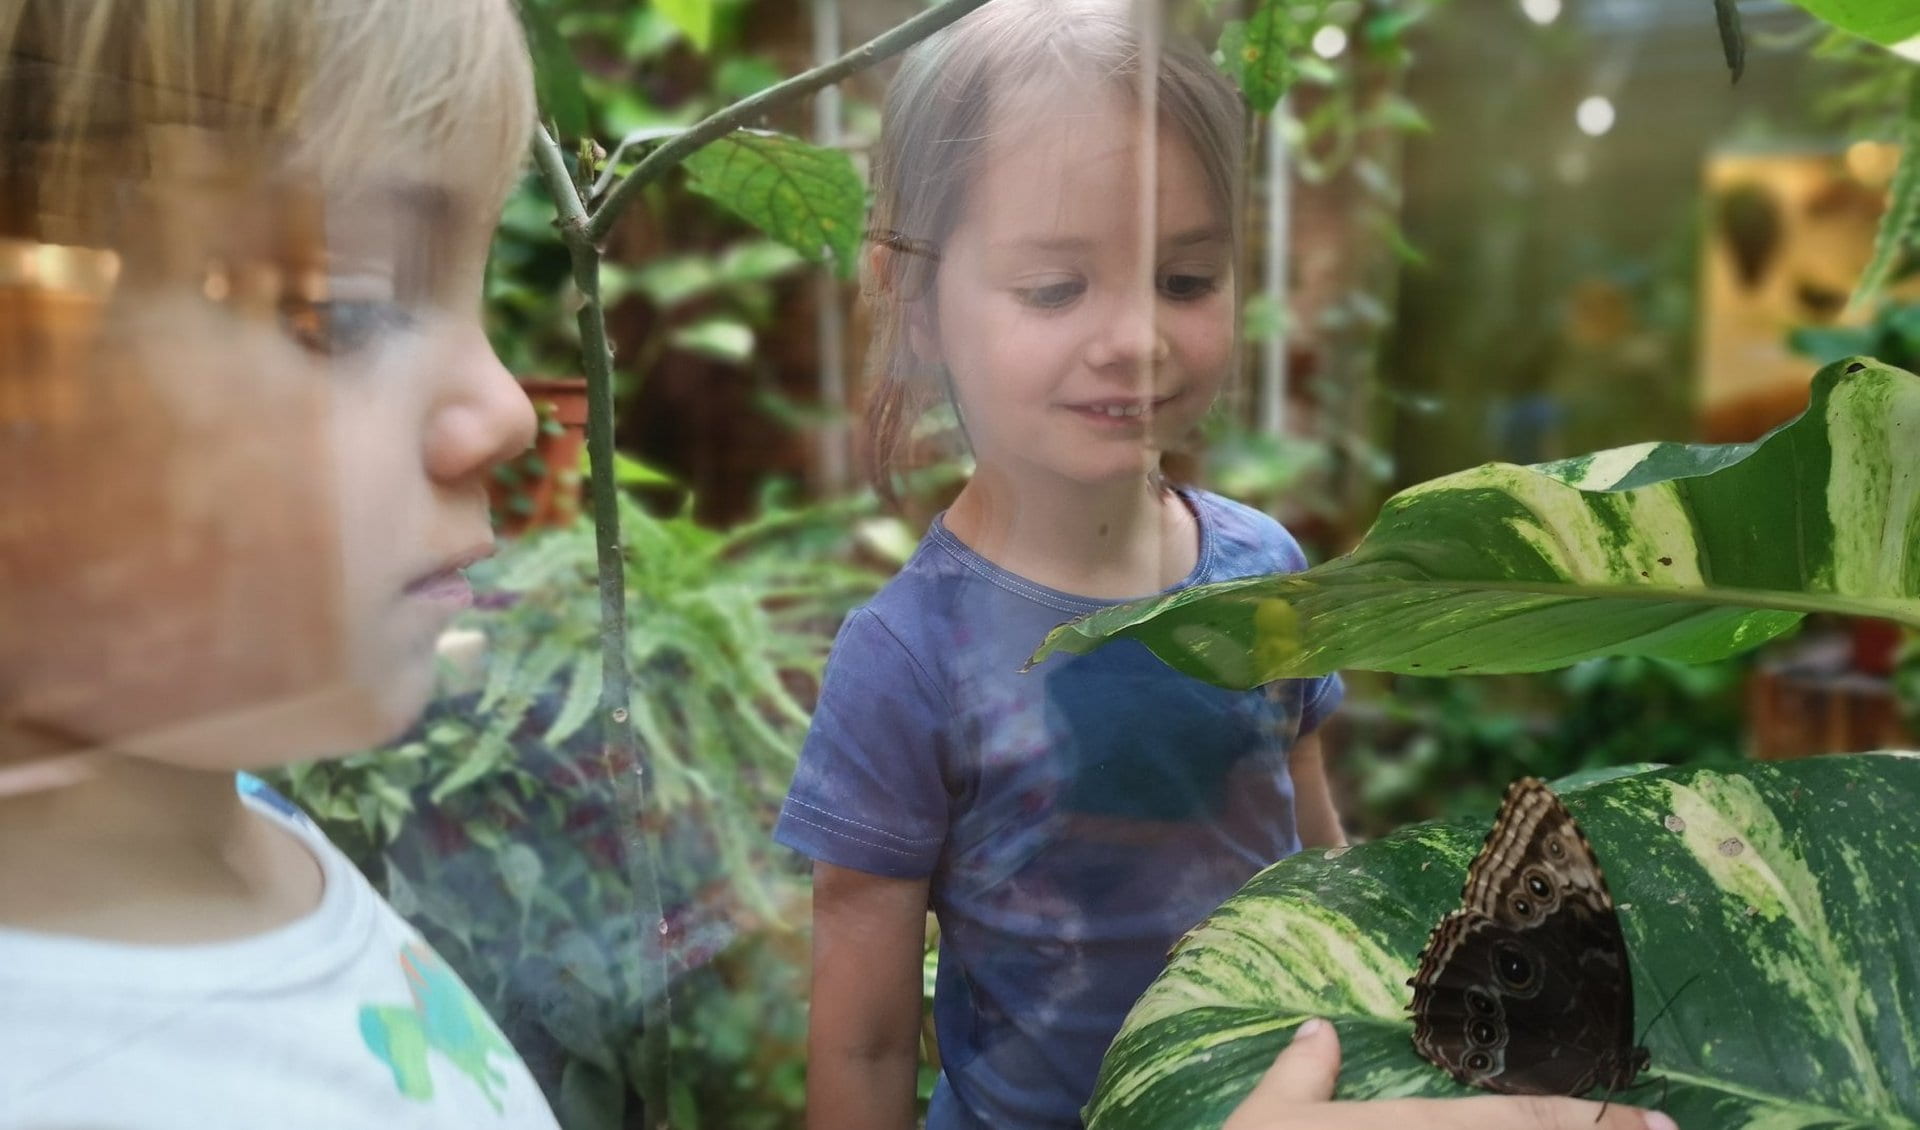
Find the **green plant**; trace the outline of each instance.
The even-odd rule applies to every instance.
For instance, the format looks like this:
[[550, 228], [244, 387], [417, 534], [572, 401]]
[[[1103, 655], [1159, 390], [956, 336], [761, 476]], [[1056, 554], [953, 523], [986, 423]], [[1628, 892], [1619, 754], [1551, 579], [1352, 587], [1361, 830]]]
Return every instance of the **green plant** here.
[[[843, 273], [852, 269], [845, 240], [858, 230], [864, 198], [846, 155], [740, 133], [761, 116], [900, 52], [978, 6], [984, 0], [945, 0], [840, 58], [751, 94], [685, 128], [669, 126], [632, 135], [610, 155], [587, 137], [584, 91], [579, 71], [542, 2], [525, 5], [542, 104], [552, 118], [532, 139], [534, 164], [556, 211], [556, 224], [578, 300], [576, 314], [582, 369], [589, 389], [588, 452], [592, 472], [590, 492], [599, 623], [597, 705], [582, 688], [576, 713], [584, 719], [598, 712], [606, 764], [639, 766], [639, 737], [629, 653], [627, 578], [619, 536], [622, 528], [614, 445], [614, 358], [607, 330], [602, 273], [604, 244], [628, 205], [710, 145], [748, 156], [702, 163], [700, 189], [816, 261], [826, 247]], [[667, 1118], [671, 1012], [665, 959], [651, 936], [639, 938], [637, 964], [642, 1012], [635, 1076], [649, 1119]], [[625, 854], [640, 914], [662, 914], [657, 862], [645, 842]], [[652, 782], [634, 773], [610, 776], [619, 795], [618, 809], [645, 817], [657, 808]], [[821, 175], [799, 186], [780, 175], [780, 166], [755, 160], [775, 151], [807, 160]], [[714, 6], [696, 0], [673, 8], [680, 26], [710, 31]], [[621, 163], [628, 150], [646, 153], [629, 169]], [[571, 164], [558, 138], [576, 137]]]
[[[1643, 1017], [1670, 1000], [1673, 1007], [1646, 1031], [1655, 1075], [1668, 1085], [1659, 1102], [1683, 1127], [1894, 1127], [1920, 1126], [1920, 1093], [1912, 1088], [1920, 958], [1905, 932], [1920, 898], [1920, 755], [1885, 754], [1643, 773], [1566, 790], [1566, 801], [1596, 849], [1618, 907]], [[1406, 981], [1434, 923], [1458, 902], [1463, 875], [1492, 818], [1487, 811], [1466, 823], [1422, 826], [1345, 852], [1306, 852], [1264, 871], [1176, 948], [1167, 971], [1136, 1005], [1107, 1058], [1087, 1119], [1092, 1130], [1196, 1130], [1217, 1126], [1263, 1072], [1292, 1029], [1312, 1015], [1333, 1019], [1343, 1043], [1342, 1098], [1464, 1094], [1469, 1090], [1417, 1057], [1411, 1045]], [[1622, 1101], [1647, 1101], [1638, 1089]]]
[[[773, 59], [744, 49], [748, 10], [743, 0], [619, 4], [598, 0], [532, 0], [524, 9], [539, 60], [546, 106], [568, 137], [634, 139], [630, 150], [692, 124], [729, 101], [753, 95], [783, 78]], [[602, 301], [608, 311], [635, 297], [650, 307], [642, 339], [629, 342], [619, 370], [625, 392], [670, 349], [683, 348], [737, 364], [772, 314], [768, 284], [802, 265], [791, 249], [745, 233], [724, 204], [676, 187], [655, 204], [674, 215], [675, 246], [712, 249], [624, 267], [619, 250], [606, 265]], [[487, 280], [489, 326], [495, 347], [512, 371], [523, 376], [573, 375], [582, 371], [570, 258], [555, 229], [554, 204], [537, 172], [525, 177], [509, 197], [494, 241]], [[615, 166], [624, 157], [615, 143]]]
[[[595, 534], [589, 524], [525, 538], [473, 572], [485, 599], [463, 622], [488, 640], [484, 678], [436, 706], [415, 730], [385, 750], [285, 770], [275, 783], [308, 810], [477, 991], [545, 1086], [569, 1130], [636, 1124], [648, 992], [672, 991], [679, 1011], [670, 1035], [677, 1063], [663, 1107], [680, 1127], [789, 1126], [799, 1110], [798, 1051], [804, 1028], [797, 922], [806, 892], [804, 872], [767, 835], [808, 721], [806, 705], [839, 618], [883, 578], [846, 560], [856, 552], [847, 531], [877, 508], [867, 498], [811, 509], [778, 509], [725, 534], [680, 517], [659, 518], [622, 499], [629, 656], [637, 681], [629, 727], [638, 737], [635, 762], [614, 761], [590, 726], [601, 694]], [[626, 854], [637, 831], [658, 877], [659, 918], [635, 883]], [[640, 774], [652, 783], [647, 810], [633, 810], [620, 782]], [[673, 981], [653, 988], [642, 963], [657, 952]], [[789, 1048], [764, 1079], [770, 1046]]]
[[[1347, 711], [1347, 734], [1333, 767], [1355, 803], [1346, 807], [1354, 832], [1373, 839], [1409, 824], [1432, 819], [1458, 819], [1497, 808], [1505, 782], [1524, 775], [1556, 779], [1583, 772], [1633, 764], [1730, 765], [1742, 758], [1744, 679], [1752, 663], [1747, 655], [1698, 666], [1630, 655], [1585, 661], [1563, 671], [1529, 676], [1454, 678], [1391, 677], [1385, 688]], [[1378, 704], [1377, 717], [1365, 708]]]
[[1920, 626], [1920, 507], [1901, 486], [1914, 476], [1915, 450], [1903, 431], [1920, 410], [1920, 377], [1864, 359], [1837, 363], [1818, 374], [1807, 413], [1754, 444], [1715, 446], [1650, 444], [1532, 467], [1492, 464], [1408, 489], [1389, 501], [1369, 535], [1349, 554], [1303, 572], [1222, 583], [1107, 609], [1054, 630], [1036, 655], [1090, 650], [1113, 637], [1137, 638], [1171, 665], [1221, 685], [1244, 686], [1341, 669], [1370, 669], [1422, 675], [1534, 671], [1598, 656], [1632, 654], [1695, 662], [1724, 658], [1778, 636], [1813, 610], [1880, 617]]
[[1880, 305], [1871, 324], [1857, 327], [1801, 327], [1790, 332], [1789, 344], [1797, 352], [1823, 365], [1854, 355], [1870, 356], [1889, 365], [1920, 372], [1920, 303], [1888, 301]]
[[[491, 524], [497, 529], [514, 519], [524, 519], [533, 513], [534, 503], [529, 488], [548, 474], [550, 469], [537, 448], [530, 448], [511, 460], [496, 465], [492, 473], [494, 485], [491, 494]], [[536, 406], [537, 432], [542, 439], [558, 435], [565, 429], [548, 404], [538, 402]]]

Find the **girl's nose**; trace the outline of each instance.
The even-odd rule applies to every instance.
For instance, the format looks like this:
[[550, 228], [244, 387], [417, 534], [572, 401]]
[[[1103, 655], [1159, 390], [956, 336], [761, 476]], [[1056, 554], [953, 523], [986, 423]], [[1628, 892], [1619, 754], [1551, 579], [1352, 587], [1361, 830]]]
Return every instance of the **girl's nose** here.
[[428, 473], [438, 482], [451, 485], [478, 478], [529, 447], [536, 437], [537, 417], [527, 395], [492, 350], [478, 325], [464, 331], [449, 363], [442, 395], [429, 420], [426, 458]]
[[1111, 311], [1103, 321], [1089, 351], [1089, 361], [1096, 368], [1125, 370], [1131, 375], [1150, 376], [1152, 367], [1167, 359], [1168, 344], [1158, 324], [1151, 293], [1128, 296], [1124, 300], [1113, 302]]

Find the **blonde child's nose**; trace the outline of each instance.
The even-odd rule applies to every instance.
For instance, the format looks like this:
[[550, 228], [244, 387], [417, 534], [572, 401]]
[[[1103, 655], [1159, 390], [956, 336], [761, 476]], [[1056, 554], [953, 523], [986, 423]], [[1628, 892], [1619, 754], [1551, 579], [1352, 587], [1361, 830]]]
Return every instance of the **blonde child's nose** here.
[[531, 446], [537, 433], [537, 415], [524, 390], [500, 361], [478, 330], [460, 348], [450, 364], [446, 391], [429, 426], [428, 469], [434, 478], [446, 483], [465, 480], [487, 472]]

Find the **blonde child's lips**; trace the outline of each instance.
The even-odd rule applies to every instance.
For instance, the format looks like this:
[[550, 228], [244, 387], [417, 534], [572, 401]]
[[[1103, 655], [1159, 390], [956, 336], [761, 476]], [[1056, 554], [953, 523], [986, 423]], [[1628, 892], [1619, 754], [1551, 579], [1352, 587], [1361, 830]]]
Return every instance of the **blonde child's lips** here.
[[461, 608], [471, 605], [473, 598], [471, 583], [460, 569], [446, 569], [421, 578], [409, 584], [405, 590], [407, 596]]
[[422, 598], [434, 602], [454, 604], [464, 608], [473, 602], [473, 590], [463, 571], [468, 567], [492, 555], [496, 548], [490, 538], [448, 558], [444, 558], [441, 566], [416, 578], [404, 587], [403, 596]]

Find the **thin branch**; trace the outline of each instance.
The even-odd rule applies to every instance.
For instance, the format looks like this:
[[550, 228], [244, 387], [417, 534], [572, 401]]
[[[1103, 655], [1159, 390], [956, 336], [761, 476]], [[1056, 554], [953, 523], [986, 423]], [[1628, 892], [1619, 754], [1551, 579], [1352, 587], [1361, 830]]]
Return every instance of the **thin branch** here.
[[[602, 695], [598, 706], [603, 762], [620, 812], [629, 818], [632, 832], [624, 844], [627, 872], [640, 912], [656, 923], [664, 923], [655, 854], [638, 830], [645, 827], [650, 788], [631, 717], [632, 679], [628, 656], [625, 579], [614, 443], [613, 351], [607, 335], [600, 287], [601, 251], [588, 234], [588, 215], [557, 142], [542, 126], [533, 139], [533, 157], [559, 213], [559, 227], [570, 256], [572, 277], [581, 299], [578, 315], [582, 368], [588, 384], [587, 444], [591, 471], [590, 496], [595, 535], [601, 620]], [[665, 1127], [672, 1016], [666, 962], [656, 929], [641, 930], [638, 959], [642, 1024], [638, 1087], [650, 1124]]]
[[572, 227], [578, 234], [584, 234], [590, 218], [566, 168], [564, 156], [557, 142], [543, 125], [536, 125], [532, 146], [532, 156], [559, 214], [559, 220], [563, 228]]
[[947, 0], [827, 64], [811, 69], [721, 110], [669, 140], [649, 154], [610, 193], [593, 213], [586, 234], [597, 243], [605, 238], [623, 210], [641, 190], [701, 148], [769, 112], [785, 106], [905, 50], [984, 4], [987, 0]]

